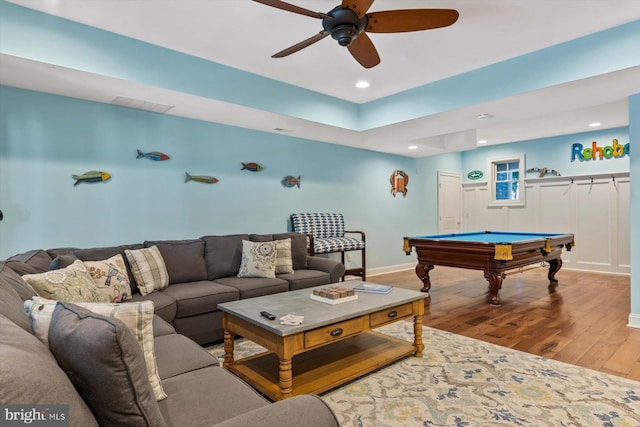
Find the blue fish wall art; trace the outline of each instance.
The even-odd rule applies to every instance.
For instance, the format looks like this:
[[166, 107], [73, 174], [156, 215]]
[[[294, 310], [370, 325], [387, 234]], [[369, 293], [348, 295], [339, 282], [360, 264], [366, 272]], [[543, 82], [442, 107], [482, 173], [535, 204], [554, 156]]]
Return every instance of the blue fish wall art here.
[[144, 153], [139, 149], [137, 149], [137, 159], [144, 158], [145, 158], [156, 161], [163, 161], [171, 159], [168, 155], [160, 152], [150, 152]]
[[291, 188], [296, 186], [300, 189], [301, 176], [296, 177], [292, 176], [285, 176], [281, 181], [281, 183], [284, 187]]

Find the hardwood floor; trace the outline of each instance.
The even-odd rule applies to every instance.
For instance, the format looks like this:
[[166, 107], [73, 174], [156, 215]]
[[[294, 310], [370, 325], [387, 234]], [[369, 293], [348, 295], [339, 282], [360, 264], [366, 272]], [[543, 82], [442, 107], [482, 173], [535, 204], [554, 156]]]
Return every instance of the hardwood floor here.
[[[640, 381], [640, 329], [627, 327], [630, 304], [630, 280], [628, 276], [601, 274], [562, 270], [555, 277], [560, 281], [555, 290], [549, 287], [546, 270], [539, 268], [507, 276], [500, 291], [501, 307], [491, 307], [488, 303], [488, 284], [481, 271], [459, 269], [436, 266], [430, 275], [432, 286], [429, 297], [425, 302], [424, 325], [564, 362]], [[368, 281], [417, 290], [423, 286], [412, 270], [368, 277]]]

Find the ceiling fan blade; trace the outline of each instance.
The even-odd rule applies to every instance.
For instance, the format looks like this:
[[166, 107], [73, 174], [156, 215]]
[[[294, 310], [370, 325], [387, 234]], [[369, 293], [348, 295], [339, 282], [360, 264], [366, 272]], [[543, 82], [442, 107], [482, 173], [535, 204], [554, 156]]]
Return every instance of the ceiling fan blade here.
[[324, 13], [316, 12], [297, 6], [278, 0], [253, 0], [256, 2], [267, 5], [272, 7], [291, 12], [315, 18], [321, 19], [326, 17], [330, 18], [332, 17]]
[[356, 60], [365, 68], [372, 68], [380, 63], [380, 58], [376, 49], [368, 35], [363, 31], [348, 47], [349, 51]]
[[362, 18], [367, 12], [375, 0], [342, 0], [342, 8], [348, 8], [355, 12], [359, 18]]
[[459, 14], [456, 10], [446, 9], [414, 9], [412, 10], [396, 10], [376, 12], [368, 14], [368, 23], [365, 31], [375, 33], [387, 33], [406, 32], [426, 30], [449, 26], [457, 21]]
[[330, 34], [326, 31], [321, 31], [321, 32], [303, 41], [296, 44], [277, 53], [271, 56], [274, 58], [280, 58], [285, 57], [305, 48], [318, 41], [328, 36]]

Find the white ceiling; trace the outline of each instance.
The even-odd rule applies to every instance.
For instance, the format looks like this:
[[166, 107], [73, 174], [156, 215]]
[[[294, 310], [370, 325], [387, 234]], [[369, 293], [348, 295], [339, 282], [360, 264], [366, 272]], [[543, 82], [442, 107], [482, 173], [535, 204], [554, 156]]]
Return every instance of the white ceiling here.
[[[279, 10], [248, 0], [9, 0], [14, 3], [305, 88], [357, 103], [363, 103], [632, 21], [640, 19], [640, 0], [376, 0], [370, 11], [418, 8], [451, 8], [460, 11], [460, 20], [448, 28], [413, 33], [369, 34], [381, 57], [381, 64], [369, 70], [363, 68], [334, 40], [327, 38], [286, 58], [270, 59], [272, 54], [316, 34], [322, 29], [320, 20]], [[277, 127], [289, 130], [288, 135], [415, 157], [472, 148], [477, 138], [492, 144], [589, 131], [588, 122], [599, 121], [604, 129], [628, 125], [627, 96], [640, 91], [640, 67], [633, 68], [362, 132], [358, 132], [142, 84], [50, 65], [3, 54], [0, 58], [0, 84], [109, 103], [118, 95], [175, 106], [169, 114], [222, 123], [271, 132]], [[316, 11], [327, 12], [340, 0], [290, 0], [294, 4]], [[354, 88], [355, 81], [365, 78], [372, 86], [363, 90]], [[493, 117], [479, 122], [476, 115], [487, 112]], [[416, 143], [420, 149], [407, 151], [409, 143]]]

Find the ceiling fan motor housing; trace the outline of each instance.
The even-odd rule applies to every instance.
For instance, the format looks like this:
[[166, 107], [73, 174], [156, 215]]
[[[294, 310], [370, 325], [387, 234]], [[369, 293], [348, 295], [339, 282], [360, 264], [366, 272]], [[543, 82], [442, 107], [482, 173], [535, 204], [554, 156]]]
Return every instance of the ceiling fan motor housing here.
[[322, 23], [324, 30], [331, 34], [332, 38], [338, 41], [341, 46], [349, 46], [366, 27], [368, 19], [366, 15], [359, 19], [356, 13], [350, 9], [338, 6], [326, 14], [331, 15], [331, 18], [323, 18]]

